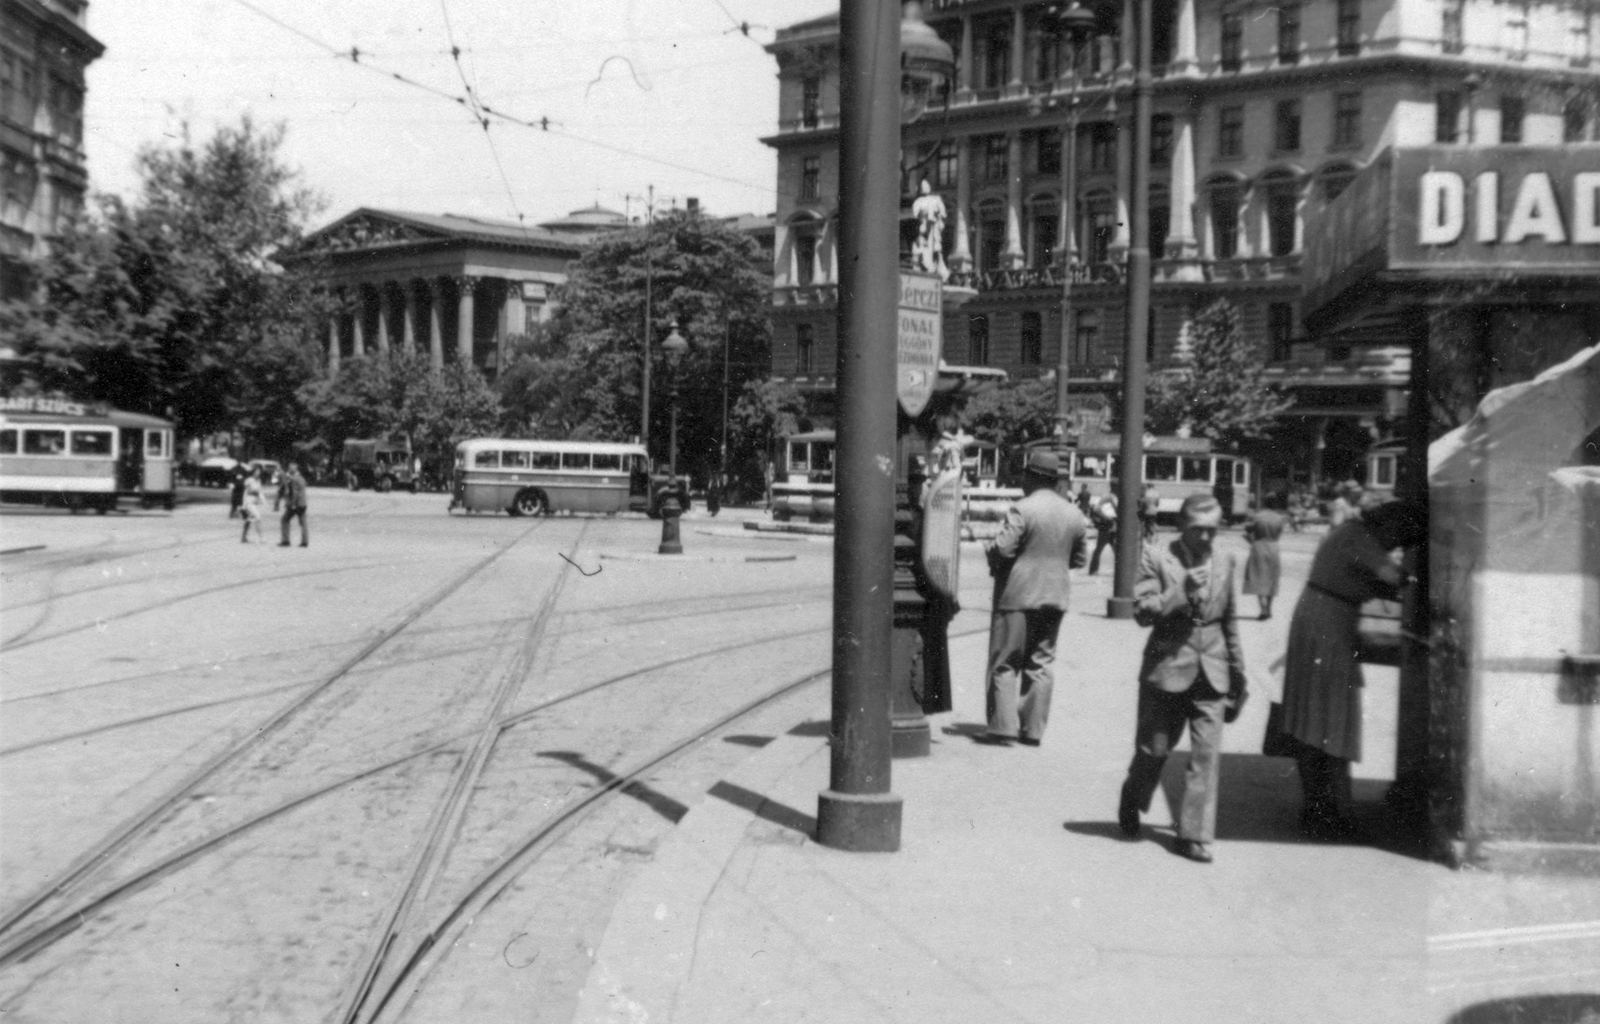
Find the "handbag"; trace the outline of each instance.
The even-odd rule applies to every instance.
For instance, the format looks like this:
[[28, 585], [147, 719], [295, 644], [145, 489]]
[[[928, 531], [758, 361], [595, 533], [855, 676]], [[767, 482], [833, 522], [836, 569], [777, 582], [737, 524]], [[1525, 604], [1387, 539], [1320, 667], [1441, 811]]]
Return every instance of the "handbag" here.
[[1271, 702], [1262, 747], [1262, 755], [1272, 757], [1294, 757], [1299, 743], [1283, 729], [1283, 706], [1281, 702]]

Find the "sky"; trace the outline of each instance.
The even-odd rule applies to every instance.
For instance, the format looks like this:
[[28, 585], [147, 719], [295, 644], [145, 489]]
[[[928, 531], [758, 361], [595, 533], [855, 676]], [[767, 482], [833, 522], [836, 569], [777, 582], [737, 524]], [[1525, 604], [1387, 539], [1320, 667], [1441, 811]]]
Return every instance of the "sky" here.
[[[280, 155], [327, 204], [310, 226], [320, 226], [363, 206], [435, 214], [449, 213], [536, 224], [594, 204], [640, 216], [651, 185], [660, 210], [696, 197], [710, 214], [771, 213], [776, 207], [774, 154], [758, 140], [777, 131], [777, 62], [760, 45], [772, 41], [774, 29], [836, 10], [835, 0], [165, 0], [91, 0], [87, 27], [107, 50], [87, 71], [85, 139], [91, 190], [131, 197], [139, 187], [133, 159], [142, 146], [175, 144], [186, 124], [197, 143], [247, 114], [260, 124], [284, 123], [288, 134]], [[468, 93], [479, 103], [529, 122], [549, 118], [548, 132], [497, 121], [486, 132], [467, 105], [452, 99]], [[402, 84], [395, 73], [428, 88]]]

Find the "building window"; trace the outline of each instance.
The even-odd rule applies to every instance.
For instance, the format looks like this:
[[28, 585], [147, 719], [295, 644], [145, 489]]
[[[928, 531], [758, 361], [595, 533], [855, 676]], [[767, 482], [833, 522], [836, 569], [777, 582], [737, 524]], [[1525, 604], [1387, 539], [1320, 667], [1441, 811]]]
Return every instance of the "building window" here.
[[1267, 310], [1267, 330], [1270, 349], [1270, 361], [1275, 362], [1286, 362], [1290, 358], [1294, 324], [1293, 304], [1289, 303], [1270, 303]]
[[955, 187], [959, 165], [958, 144], [952, 141], [941, 143], [934, 165], [934, 187], [945, 188]]
[[1229, 182], [1215, 186], [1211, 191], [1210, 204], [1213, 257], [1219, 259], [1233, 259], [1238, 254], [1238, 226], [1240, 207], [1240, 189], [1236, 183]]
[[997, 203], [984, 205], [979, 212], [979, 233], [980, 237], [979, 270], [983, 272], [992, 272], [1002, 269], [1002, 254], [1005, 243], [1005, 221], [1003, 208]]
[[1152, 118], [1150, 158], [1152, 167], [1163, 167], [1170, 164], [1174, 124], [1172, 115], [1157, 115]]
[[1324, 171], [1321, 177], [1321, 185], [1324, 203], [1331, 203], [1341, 194], [1353, 179], [1356, 173], [1355, 169], [1347, 166], [1342, 166]]
[[1109, 122], [1096, 122], [1089, 127], [1089, 170], [1096, 172], [1108, 172], [1114, 170], [1116, 157], [1117, 135], [1115, 125]]
[[808, 375], [813, 372], [814, 354], [814, 347], [813, 326], [809, 324], [798, 324], [796, 328], [796, 367], [795, 371], [797, 375]]
[[980, 366], [989, 364], [989, 322], [987, 316], [971, 316], [969, 320], [969, 360], [971, 364]]
[[1238, 13], [1223, 14], [1221, 25], [1221, 66], [1224, 71], [1239, 71], [1242, 65], [1242, 15]]
[[1520, 144], [1523, 140], [1523, 128], [1525, 117], [1525, 101], [1521, 96], [1503, 95], [1500, 101], [1500, 143], [1505, 144]]
[[1099, 313], [1095, 311], [1078, 312], [1074, 334], [1072, 360], [1072, 366], [1083, 367], [1093, 364], [1098, 339], [1099, 327]]
[[1445, 54], [1461, 54], [1464, 50], [1463, 21], [1464, 0], [1445, 0], [1442, 25], [1442, 49]]
[[1011, 41], [1009, 30], [1002, 26], [994, 26], [988, 33], [985, 40], [984, 79], [984, 87], [990, 89], [999, 89], [1009, 82], [1010, 72]]
[[1243, 155], [1244, 111], [1243, 106], [1228, 106], [1219, 109], [1218, 152], [1219, 157], [1237, 157]]
[[1354, 56], [1360, 53], [1360, 29], [1361, 17], [1360, 0], [1337, 0], [1337, 24], [1336, 47], [1338, 56]]
[[1052, 266], [1054, 259], [1056, 242], [1059, 231], [1059, 218], [1055, 210], [1054, 200], [1045, 199], [1035, 203], [1032, 221], [1033, 231], [1032, 266], [1040, 269]]
[[1115, 238], [1117, 225], [1115, 202], [1111, 197], [1102, 195], [1090, 200], [1088, 206], [1088, 216], [1089, 228], [1086, 239], [1088, 252], [1088, 262], [1099, 263], [1109, 260], [1110, 245]]
[[1568, 100], [1563, 110], [1563, 142], [1580, 142], [1585, 141], [1588, 117], [1588, 107], [1583, 99], [1575, 97]]
[[1462, 98], [1460, 93], [1447, 91], [1436, 93], [1436, 118], [1435, 139], [1437, 143], [1452, 144], [1458, 142]]
[[1277, 59], [1279, 64], [1290, 65], [1297, 64], [1299, 59], [1300, 41], [1301, 8], [1297, 3], [1280, 7], [1278, 17]]
[[1299, 100], [1283, 100], [1276, 103], [1275, 122], [1274, 147], [1276, 151], [1286, 153], [1298, 152], [1301, 147], [1301, 104]]
[[1272, 256], [1285, 256], [1294, 252], [1299, 202], [1299, 185], [1291, 176], [1268, 179], [1265, 184], [1269, 249]]
[[1508, 5], [1507, 32], [1506, 45], [1509, 51], [1508, 56], [1514, 60], [1523, 60], [1527, 57], [1529, 41], [1529, 6], [1526, 0], [1512, 0]]
[[1045, 83], [1054, 81], [1061, 72], [1061, 49], [1059, 36], [1050, 32], [1035, 32], [1034, 37], [1034, 50], [1033, 81]]
[[1335, 94], [1335, 102], [1332, 144], [1334, 148], [1352, 148], [1359, 147], [1361, 143], [1361, 127], [1362, 97], [1360, 92], [1343, 92]]
[[817, 241], [815, 234], [803, 233], [797, 236], [795, 241], [796, 283], [800, 286], [809, 286], [814, 282]]
[[1152, 259], [1162, 259], [1165, 255], [1166, 240], [1170, 230], [1170, 200], [1164, 189], [1159, 195], [1153, 194], [1150, 201], [1147, 242]]
[[1063, 148], [1061, 134], [1054, 131], [1047, 131], [1036, 134], [1036, 171], [1041, 174], [1060, 174]]
[[802, 105], [801, 118], [802, 126], [808, 128], [814, 128], [818, 126], [820, 119], [820, 78], [809, 75], [802, 80]]
[[1008, 175], [1008, 141], [1005, 135], [991, 135], [984, 138], [983, 163], [983, 180], [990, 182], [1005, 181]]
[[1575, 12], [1576, 20], [1569, 32], [1569, 49], [1570, 65], [1580, 67], [1587, 67], [1590, 60], [1590, 30], [1587, 12], [1580, 9]]
[[802, 166], [799, 199], [804, 200], [817, 200], [820, 195], [820, 179], [821, 157], [817, 155], [803, 157]]
[[1043, 331], [1041, 314], [1036, 311], [1026, 311], [1021, 314], [1020, 329], [1020, 363], [1025, 366], [1039, 366], [1043, 360]]

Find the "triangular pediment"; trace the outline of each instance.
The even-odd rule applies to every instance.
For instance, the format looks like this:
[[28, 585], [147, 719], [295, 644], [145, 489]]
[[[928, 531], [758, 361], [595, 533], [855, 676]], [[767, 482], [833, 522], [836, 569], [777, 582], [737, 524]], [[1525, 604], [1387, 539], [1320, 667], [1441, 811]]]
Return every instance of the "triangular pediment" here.
[[305, 238], [301, 251], [340, 252], [379, 249], [400, 245], [442, 240], [452, 237], [449, 232], [422, 226], [407, 219], [368, 209], [359, 209]]

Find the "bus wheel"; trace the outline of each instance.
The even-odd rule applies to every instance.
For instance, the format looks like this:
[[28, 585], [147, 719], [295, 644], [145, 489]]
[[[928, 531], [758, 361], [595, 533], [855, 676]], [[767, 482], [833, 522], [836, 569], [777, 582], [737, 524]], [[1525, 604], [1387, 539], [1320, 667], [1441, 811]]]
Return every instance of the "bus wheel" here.
[[519, 515], [535, 516], [547, 513], [548, 509], [548, 504], [544, 496], [540, 491], [526, 490], [517, 495], [513, 505], [512, 511]]
[[388, 476], [383, 476], [376, 481], [375, 490], [381, 493], [389, 493], [393, 488], [394, 481], [392, 477]]

